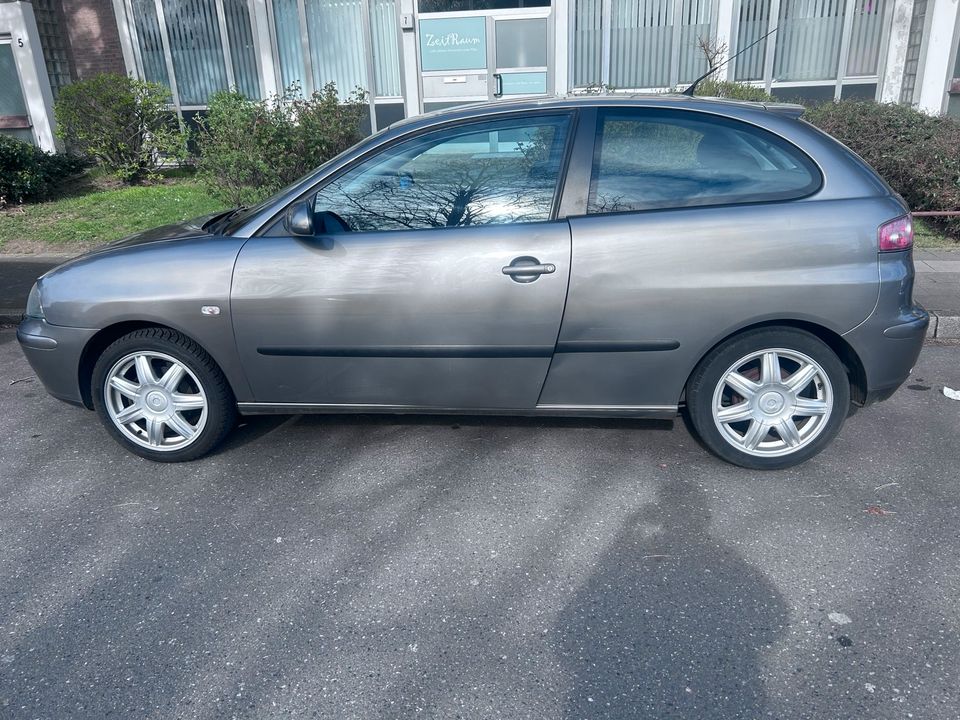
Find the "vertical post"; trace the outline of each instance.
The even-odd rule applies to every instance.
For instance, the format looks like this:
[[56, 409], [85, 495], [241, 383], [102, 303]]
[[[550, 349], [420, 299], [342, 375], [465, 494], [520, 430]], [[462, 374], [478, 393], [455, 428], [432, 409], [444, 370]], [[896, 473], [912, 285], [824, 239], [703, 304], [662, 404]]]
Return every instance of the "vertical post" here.
[[[128, 22], [125, 27], [118, 30], [122, 33], [125, 32], [129, 34], [133, 52], [134, 64], [128, 67], [128, 75], [144, 80], [146, 79], [138, 32], [135, 22]], [[134, 18], [131, 0], [123, 0], [123, 5], [128, 18]]]
[[736, 34], [738, 19], [739, 0], [717, 0], [714, 6], [716, 14], [713, 24], [715, 28], [714, 38], [718, 47], [726, 46], [724, 52], [717, 57], [716, 61], [724, 64], [715, 75], [715, 80], [724, 81], [730, 78], [731, 64], [727, 62], [731, 55], [735, 53]]
[[[912, 12], [912, 0], [886, 0], [881, 29], [882, 38], [877, 67], [878, 82], [875, 97], [875, 102], [894, 102], [895, 100], [884, 100], [888, 74], [887, 69], [890, 65], [891, 50], [895, 43], [901, 43], [905, 53], [907, 37], [909, 30], [909, 19]], [[904, 5], [909, 5], [906, 28], [894, 26], [896, 9]], [[896, 84], [897, 99], [899, 97], [903, 75], [903, 61], [902, 56], [899, 65], [899, 73], [893, 73]]]
[[404, 77], [406, 72], [405, 68], [406, 60], [403, 53], [403, 31], [401, 25], [400, 3], [399, 0], [395, 0], [394, 6], [395, 20], [395, 31], [397, 46], [398, 76], [399, 85], [398, 90], [400, 97], [405, 99]]
[[918, 89], [917, 102], [918, 108], [930, 114], [940, 114], [945, 109], [949, 84], [953, 74], [954, 65], [953, 50], [958, 21], [958, 9], [956, 0], [929, 0], [928, 11], [930, 15], [929, 30], [926, 40], [926, 52], [922, 55], [918, 76]]
[[[400, 48], [402, 73], [401, 82], [404, 99], [404, 109], [406, 117], [412, 117], [421, 113], [421, 98], [417, 41], [418, 32], [414, 0], [399, 0], [399, 7], [401, 18], [401, 41]], [[412, 27], [406, 28], [402, 27], [406, 21]]]
[[[497, 72], [496, 45], [496, 21], [493, 16], [489, 15], [485, 19], [485, 31], [487, 39], [486, 48], [487, 88], [488, 100], [494, 99], [498, 90], [496, 74]], [[491, 145], [491, 152], [495, 149]]]
[[169, 36], [162, 4], [162, 0], [154, 0], [163, 50], [170, 86], [172, 98], [178, 114], [182, 119], [182, 103], [180, 97], [172, 55]]
[[267, 5], [268, 0], [250, 0], [251, 9], [250, 13], [261, 88], [261, 94], [265, 99], [278, 94], [280, 83], [278, 73], [279, 64], [274, 61], [274, 45]]
[[301, 89], [305, 96], [311, 95], [314, 91], [320, 89], [315, 87], [313, 71], [313, 63], [310, 51], [309, 33], [307, 26], [307, 20], [305, 6], [305, 0], [299, 0], [297, 1], [301, 40], [301, 50], [303, 54], [304, 64], [304, 87]]
[[742, 49], [739, 33], [741, 17], [743, 10], [743, 0], [735, 0], [731, 20], [730, 45], [729, 50], [730, 60], [724, 70], [724, 78], [731, 81], [736, 81], [737, 65], [740, 59], [733, 56]]
[[612, 0], [601, 0], [601, 85], [605, 87], [609, 85], [610, 79], [612, 36]]
[[784, 29], [779, 25], [780, 5], [780, 0], [771, 0], [769, 12], [767, 32], [770, 33], [776, 28], [780, 28], [775, 32], [769, 34], [765, 42], [764, 69], [764, 77], [765, 89], [767, 93], [771, 93], [773, 77], [776, 46], [780, 36]]
[[895, 103], [900, 101], [903, 83], [904, 71], [914, 8], [914, 0], [891, 0], [893, 7], [891, 24], [888, 33], [889, 38], [886, 52], [882, 58], [883, 68], [879, 78], [879, 101], [885, 103]]
[[371, 126], [371, 133], [377, 132], [377, 127], [375, 101], [378, 91], [375, 74], [375, 64], [373, 56], [374, 49], [372, 32], [371, 5], [376, 0], [361, 0], [361, 17], [363, 28], [363, 34], [365, 65], [367, 77], [367, 88], [369, 103], [369, 114]]
[[54, 138], [55, 128], [52, 94], [32, 5], [28, 2], [0, 4], [0, 20], [5, 21], [4, 28], [10, 31], [10, 44], [18, 77], [14, 82], [20, 81], [25, 107], [37, 146], [44, 151], [53, 152], [57, 149]]
[[671, 42], [671, 48], [668, 71], [669, 85], [672, 88], [676, 88], [679, 83], [680, 72], [681, 36], [683, 17], [683, 6], [684, 0], [674, 0], [671, 4], [671, 12], [672, 24], [671, 31], [672, 35]]
[[112, 0], [114, 15], [117, 24], [119, 37], [126, 71], [130, 75], [142, 77], [142, 68], [138, 65], [134, 48], [134, 44], [136, 36], [133, 22], [129, 22], [129, 18], [133, 17], [132, 13], [128, 14], [125, 0]]
[[[553, 67], [554, 93], [558, 95], [564, 95], [569, 91], [570, 53], [570, 13], [572, 9], [572, 3], [568, 0], [554, 0], [552, 11], [553, 23]], [[548, 55], [548, 65], [551, 59]]]
[[224, 59], [225, 71], [229, 90], [238, 89], [234, 73], [230, 43], [225, 14], [225, 9], [223, 5], [223, 0], [215, 0], [215, 10], [219, 31], [221, 38], [221, 47]]
[[846, 0], [841, 32], [841, 39], [838, 62], [837, 75], [834, 96], [834, 101], [839, 101], [841, 97], [843, 79], [846, 75], [846, 71], [848, 62], [849, 49], [853, 26], [853, 17], [856, 5], [856, 0]]

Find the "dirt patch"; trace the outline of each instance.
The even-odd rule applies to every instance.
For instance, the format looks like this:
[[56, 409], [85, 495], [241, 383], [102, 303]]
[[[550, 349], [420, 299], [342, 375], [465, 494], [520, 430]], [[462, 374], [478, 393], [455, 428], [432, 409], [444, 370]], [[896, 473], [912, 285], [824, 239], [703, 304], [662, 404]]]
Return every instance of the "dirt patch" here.
[[56, 245], [38, 240], [27, 240], [7, 240], [0, 248], [0, 254], [7, 255], [62, 255], [66, 257], [73, 257], [96, 247], [99, 243], [72, 243], [68, 245]]

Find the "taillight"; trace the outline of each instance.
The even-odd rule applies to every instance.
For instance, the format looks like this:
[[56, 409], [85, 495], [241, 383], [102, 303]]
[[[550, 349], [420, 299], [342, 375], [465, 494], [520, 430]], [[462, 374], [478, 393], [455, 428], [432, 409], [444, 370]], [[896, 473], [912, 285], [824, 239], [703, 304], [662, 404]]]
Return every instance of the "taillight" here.
[[878, 246], [880, 251], [899, 251], [911, 248], [914, 240], [914, 234], [911, 215], [904, 216], [891, 221], [881, 226], [878, 233]]

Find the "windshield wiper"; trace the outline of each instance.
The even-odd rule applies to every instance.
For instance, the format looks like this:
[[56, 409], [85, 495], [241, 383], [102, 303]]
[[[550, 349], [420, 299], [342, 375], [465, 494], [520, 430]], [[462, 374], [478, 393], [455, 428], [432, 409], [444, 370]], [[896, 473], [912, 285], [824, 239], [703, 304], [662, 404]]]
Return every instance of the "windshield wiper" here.
[[246, 206], [240, 206], [233, 209], [217, 215], [212, 218], [201, 228], [212, 233], [218, 233], [223, 230], [232, 218], [242, 211], [246, 209]]

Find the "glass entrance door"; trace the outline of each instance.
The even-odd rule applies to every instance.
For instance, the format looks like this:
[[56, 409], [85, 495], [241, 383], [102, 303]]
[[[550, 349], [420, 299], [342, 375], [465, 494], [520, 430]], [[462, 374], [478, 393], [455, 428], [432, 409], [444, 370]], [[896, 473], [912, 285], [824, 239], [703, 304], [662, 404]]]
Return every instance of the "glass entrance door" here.
[[[429, 111], [466, 103], [504, 98], [545, 95], [552, 91], [554, 49], [552, 11], [548, 0], [444, 0], [420, 0], [420, 14], [417, 26], [423, 109]], [[468, 8], [439, 12], [441, 8], [455, 7], [465, 3]], [[428, 6], [432, 12], [422, 12]]]
[[548, 17], [539, 17], [492, 17], [494, 45], [493, 55], [495, 68], [491, 76], [490, 93], [492, 98], [545, 95], [549, 91], [549, 26]]

